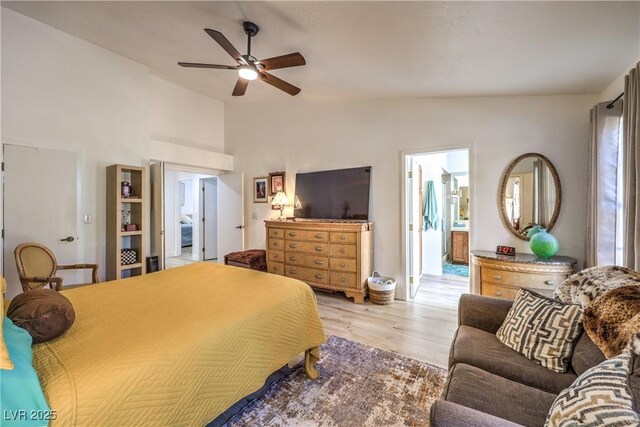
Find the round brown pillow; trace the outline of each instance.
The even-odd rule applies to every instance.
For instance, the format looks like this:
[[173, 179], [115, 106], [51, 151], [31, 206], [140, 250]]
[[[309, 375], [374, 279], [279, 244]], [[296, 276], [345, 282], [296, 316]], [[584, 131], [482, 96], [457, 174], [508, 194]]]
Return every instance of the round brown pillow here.
[[60, 337], [71, 327], [75, 319], [75, 312], [71, 303], [68, 299], [57, 291], [46, 289], [33, 289], [18, 295], [12, 300], [7, 311], [7, 315], [15, 325], [27, 330], [32, 337], [34, 344], [48, 341]]

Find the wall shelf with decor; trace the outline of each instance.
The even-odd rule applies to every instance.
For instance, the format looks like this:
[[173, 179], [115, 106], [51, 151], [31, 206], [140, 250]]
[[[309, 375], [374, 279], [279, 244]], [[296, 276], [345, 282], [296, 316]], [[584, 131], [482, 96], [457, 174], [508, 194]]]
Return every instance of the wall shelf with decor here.
[[147, 200], [145, 199], [146, 169], [142, 167], [128, 166], [116, 164], [106, 167], [107, 182], [106, 201], [107, 229], [106, 246], [107, 244], [106, 276], [107, 280], [113, 280], [145, 274], [145, 265], [143, 261], [145, 254], [145, 243], [147, 239], [148, 228], [146, 211], [147, 207]]

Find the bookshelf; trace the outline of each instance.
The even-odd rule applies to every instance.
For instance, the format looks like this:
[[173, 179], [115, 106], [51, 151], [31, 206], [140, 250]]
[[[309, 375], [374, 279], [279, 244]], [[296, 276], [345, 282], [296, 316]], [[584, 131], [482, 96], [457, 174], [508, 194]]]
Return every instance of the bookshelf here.
[[[106, 167], [107, 188], [106, 197], [107, 231], [106, 242], [107, 247], [106, 264], [106, 280], [113, 280], [145, 274], [145, 243], [147, 239], [148, 228], [146, 211], [147, 207], [147, 200], [145, 199], [146, 171], [145, 167], [139, 167], [116, 164]], [[129, 197], [123, 196], [123, 184], [126, 180], [130, 185]], [[135, 251], [127, 254], [128, 262], [123, 264], [123, 250]]]

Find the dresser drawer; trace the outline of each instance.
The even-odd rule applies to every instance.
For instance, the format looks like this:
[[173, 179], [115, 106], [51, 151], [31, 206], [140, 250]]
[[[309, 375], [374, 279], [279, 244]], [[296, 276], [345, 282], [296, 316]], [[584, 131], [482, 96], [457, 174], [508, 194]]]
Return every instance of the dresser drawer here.
[[289, 230], [285, 232], [286, 239], [291, 240], [308, 241], [327, 242], [329, 237], [329, 232], [306, 230]]
[[482, 282], [481, 294], [484, 296], [495, 297], [512, 300], [514, 300], [520, 288], [516, 287], [502, 286], [489, 283]]
[[284, 250], [285, 246], [285, 242], [283, 239], [279, 239], [269, 238], [268, 241], [268, 246], [269, 250], [275, 250], [280, 251]]
[[293, 252], [288, 252], [285, 257], [285, 262], [289, 264], [320, 269], [328, 269], [329, 262], [327, 257], [319, 256], [308, 254]]
[[356, 243], [357, 239], [357, 233], [345, 232], [331, 232], [330, 237], [330, 242], [337, 243]]
[[357, 275], [354, 273], [335, 272], [331, 272], [331, 284], [335, 286], [345, 287], [350, 288], [354, 288], [354, 289], [358, 288], [357, 283]]
[[268, 252], [268, 260], [271, 261], [279, 262], [283, 262], [285, 258], [285, 254], [283, 251], [271, 250], [269, 251]]
[[325, 284], [329, 283], [329, 273], [325, 270], [321, 270], [302, 267], [290, 265], [285, 265], [285, 272], [286, 276], [295, 278], [304, 281], [309, 282], [313, 282]]
[[356, 245], [351, 245], [331, 244], [330, 251], [330, 257], [339, 257], [356, 258], [357, 253], [357, 249]]
[[285, 229], [271, 228], [269, 228], [268, 231], [268, 237], [280, 238], [284, 238]]
[[287, 239], [285, 248], [287, 252], [297, 252], [310, 253], [320, 255], [327, 255], [328, 251], [328, 243], [303, 242], [288, 240]]
[[[518, 287], [502, 286], [483, 282], [482, 287], [481, 294], [485, 296], [496, 297], [506, 299], [514, 300], [520, 288]], [[532, 291], [549, 298], [553, 298], [553, 290], [544, 290], [536, 289]]]
[[357, 264], [355, 259], [335, 258], [330, 258], [330, 268], [332, 271], [357, 272]]
[[481, 278], [483, 283], [488, 282], [499, 285], [503, 285], [544, 290], [547, 289], [553, 290], [565, 279], [565, 275], [517, 272], [487, 268], [482, 268]]
[[268, 262], [268, 267], [267, 269], [269, 273], [275, 274], [284, 275], [285, 270], [284, 268], [284, 264], [276, 262], [270, 262], [272, 261]]

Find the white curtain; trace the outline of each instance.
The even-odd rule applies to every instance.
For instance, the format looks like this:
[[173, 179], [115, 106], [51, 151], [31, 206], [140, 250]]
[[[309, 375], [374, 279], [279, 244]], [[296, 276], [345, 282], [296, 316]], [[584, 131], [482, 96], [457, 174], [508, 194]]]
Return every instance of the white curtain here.
[[624, 266], [640, 271], [640, 186], [637, 169], [640, 165], [640, 63], [625, 77], [623, 129], [623, 154], [624, 198], [623, 202], [624, 210], [624, 233], [625, 237], [624, 248]]
[[619, 156], [620, 136], [620, 123], [622, 112], [622, 101], [617, 101], [610, 110], [606, 107], [610, 102], [597, 104], [591, 111], [591, 127], [589, 151], [589, 170], [587, 220], [587, 242], [586, 267], [601, 265], [609, 265], [620, 264], [621, 260], [616, 259], [617, 249], [621, 247], [623, 243], [616, 238], [616, 229], [620, 228], [617, 218], [618, 207], [621, 202], [618, 198], [619, 190], [618, 174]]

